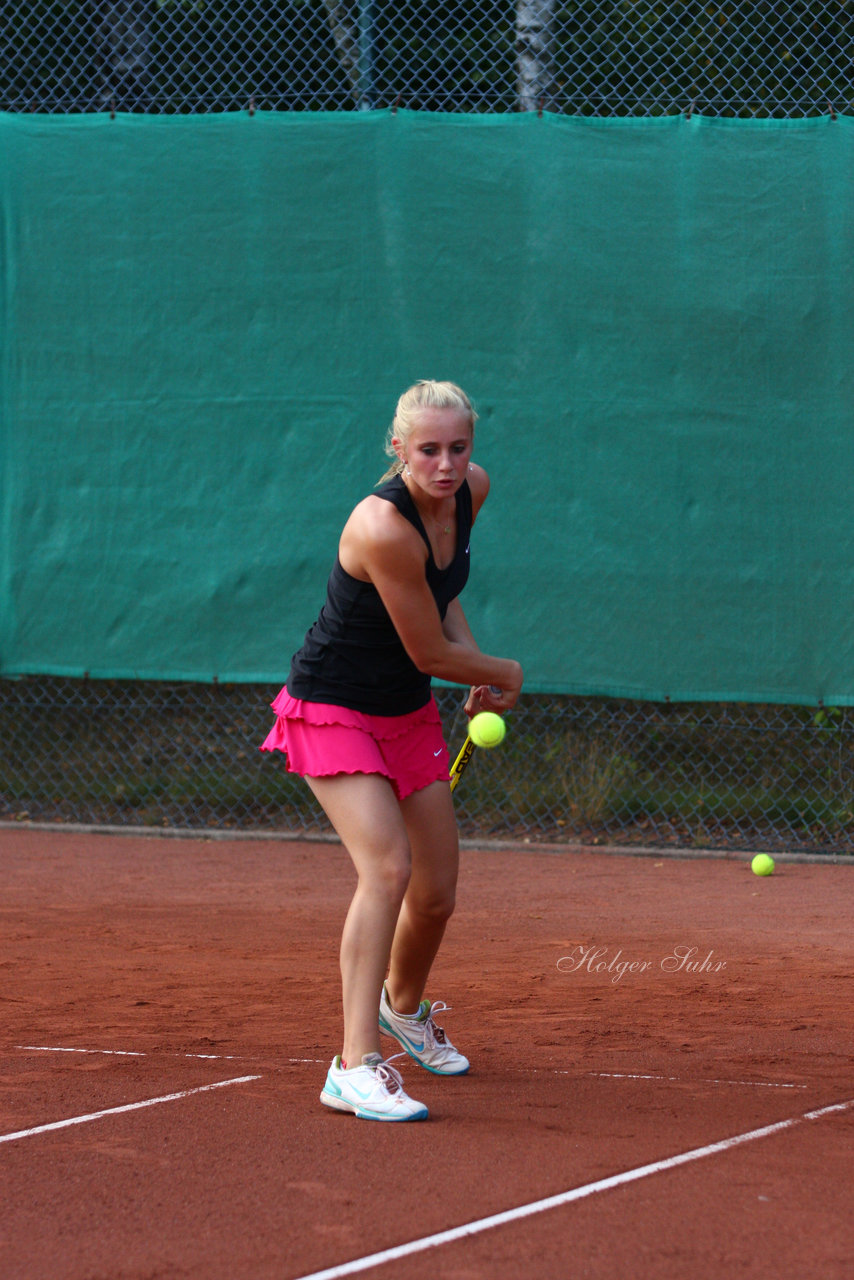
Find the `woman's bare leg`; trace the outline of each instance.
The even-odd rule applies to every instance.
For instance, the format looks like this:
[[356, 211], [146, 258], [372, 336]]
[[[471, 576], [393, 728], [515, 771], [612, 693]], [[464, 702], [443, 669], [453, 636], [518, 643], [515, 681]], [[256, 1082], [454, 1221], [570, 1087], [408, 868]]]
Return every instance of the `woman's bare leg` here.
[[379, 996], [387, 968], [396, 925], [410, 876], [410, 847], [400, 807], [389, 782], [379, 775], [358, 774], [306, 779], [350, 855], [359, 879], [344, 925], [340, 952], [344, 1024], [343, 1061], [349, 1066], [358, 1066], [365, 1054], [381, 1052], [378, 1025]]
[[387, 988], [390, 1002], [398, 1013], [411, 1014], [416, 1012], [423, 997], [429, 974], [454, 908], [459, 864], [459, 845], [457, 825], [448, 782], [437, 782], [408, 796], [400, 805], [411, 850], [412, 861], [409, 882], [402, 904], [392, 944]]

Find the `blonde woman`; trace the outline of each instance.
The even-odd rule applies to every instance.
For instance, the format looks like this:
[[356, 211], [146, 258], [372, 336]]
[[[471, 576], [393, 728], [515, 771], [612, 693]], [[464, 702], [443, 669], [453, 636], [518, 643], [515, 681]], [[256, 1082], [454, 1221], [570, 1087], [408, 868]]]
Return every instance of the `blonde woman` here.
[[457, 599], [468, 578], [471, 528], [489, 490], [487, 473], [471, 460], [476, 416], [465, 392], [450, 382], [423, 381], [400, 397], [385, 449], [395, 461], [375, 491], [356, 506], [343, 528], [324, 607], [294, 658], [286, 685], [273, 704], [277, 722], [261, 749], [285, 751], [289, 770], [302, 775], [323, 808], [354, 864], [358, 882], [346, 919], [340, 949], [344, 1021], [342, 1053], [332, 1061], [320, 1099], [326, 1106], [377, 1121], [426, 1119], [427, 1107], [406, 1095], [400, 1073], [383, 1056], [379, 1034], [386, 1034], [425, 1069], [437, 1075], [461, 1075], [470, 1067], [433, 1018], [445, 1006], [424, 999], [427, 980], [455, 902], [459, 853], [457, 829], [449, 785], [449, 757], [431, 687], [431, 677], [471, 686], [465, 712], [506, 711], [515, 705], [524, 678], [518, 662], [480, 652]]

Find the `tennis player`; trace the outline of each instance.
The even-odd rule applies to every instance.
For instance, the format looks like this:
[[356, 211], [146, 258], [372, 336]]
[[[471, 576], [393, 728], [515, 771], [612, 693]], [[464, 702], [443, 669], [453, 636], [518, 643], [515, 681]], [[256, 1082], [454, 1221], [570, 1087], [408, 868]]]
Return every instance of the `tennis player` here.
[[401, 396], [385, 447], [394, 462], [373, 493], [356, 506], [343, 528], [324, 607], [292, 661], [287, 683], [272, 704], [277, 719], [261, 750], [284, 750], [289, 771], [303, 775], [356, 866], [357, 886], [344, 925], [340, 951], [344, 1031], [342, 1053], [332, 1061], [320, 1099], [327, 1106], [368, 1119], [396, 1121], [426, 1119], [427, 1107], [406, 1095], [400, 1073], [381, 1053], [382, 1032], [422, 1066], [436, 1075], [460, 1075], [470, 1068], [433, 1016], [448, 1006], [424, 999], [425, 986], [455, 902], [459, 852], [457, 829], [449, 785], [449, 757], [431, 687], [431, 676], [471, 686], [464, 709], [470, 716], [482, 710], [505, 711], [515, 705], [524, 677], [517, 661], [486, 655], [478, 649], [458, 600], [469, 574], [471, 528], [490, 488], [487, 473], [471, 460], [476, 415], [465, 393], [453, 383], [422, 380]]

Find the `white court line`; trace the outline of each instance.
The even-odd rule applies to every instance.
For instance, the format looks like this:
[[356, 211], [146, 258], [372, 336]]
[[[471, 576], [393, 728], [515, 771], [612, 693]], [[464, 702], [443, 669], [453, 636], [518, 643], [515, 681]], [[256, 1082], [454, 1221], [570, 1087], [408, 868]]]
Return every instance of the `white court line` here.
[[[258, 1058], [247, 1058], [242, 1055], [227, 1055], [176, 1053], [171, 1051], [159, 1051], [154, 1055], [146, 1051], [128, 1051], [51, 1046], [17, 1045], [14, 1050], [24, 1052], [65, 1053], [112, 1056], [161, 1057], [177, 1057], [185, 1059], [221, 1061], [258, 1061]], [[291, 1064], [328, 1065], [328, 1059], [292, 1058], [282, 1060]]]
[[[49, 1046], [19, 1045], [14, 1047], [20, 1051], [59, 1053], [98, 1054], [110, 1056], [130, 1056], [143, 1057], [151, 1055], [143, 1051], [127, 1051]], [[227, 1061], [242, 1060], [236, 1055], [194, 1054], [173, 1054], [167, 1055], [200, 1060], [222, 1060]]]
[[844, 1102], [828, 1106], [702, 1147], [587, 1184], [583, 1186], [437, 1233], [336, 1266], [302, 1276], [297, 1280], [336, 1280], [405, 1257], [513, 1222], [677, 1167], [792, 1128], [807, 1120], [816, 1120], [833, 1113], [842, 1112], [854, 1107], [854, 1098]]
[[[587, 1075], [597, 1078], [643, 1080], [710, 1085], [732, 1085], [746, 1087], [761, 1087], [787, 1089], [805, 1089], [810, 1087], [806, 1084], [796, 1083], [718, 1079], [690, 1079], [649, 1074], [591, 1072]], [[568, 1071], [562, 1071], [558, 1074], [575, 1074]]]
[[200, 1093], [262, 1078], [258, 1075], [247, 1075], [137, 1102], [110, 1108], [5, 1134], [0, 1134], [0, 1144], [93, 1121], [107, 1116], [125, 1113], [183, 1099]]
[[[681, 1083], [692, 1085], [731, 1085], [743, 1087], [760, 1087], [784, 1089], [807, 1089], [810, 1085], [797, 1083], [733, 1080], [716, 1078], [710, 1079], [675, 1077], [652, 1074], [604, 1072], [584, 1072], [589, 1078], [642, 1080]], [[144, 1057], [152, 1055], [144, 1051], [128, 1051], [47, 1046], [19, 1045], [14, 1047], [18, 1051], [54, 1053], [70, 1053], [112, 1056], [129, 1056]], [[240, 1055], [192, 1054], [158, 1052], [157, 1057], [170, 1056], [199, 1060], [232, 1061], [254, 1061], [258, 1059], [247, 1059]], [[311, 1059], [292, 1057], [282, 1060], [290, 1064], [309, 1065], [326, 1065], [329, 1059]], [[550, 1069], [546, 1074], [576, 1076], [576, 1072], [566, 1069]]]

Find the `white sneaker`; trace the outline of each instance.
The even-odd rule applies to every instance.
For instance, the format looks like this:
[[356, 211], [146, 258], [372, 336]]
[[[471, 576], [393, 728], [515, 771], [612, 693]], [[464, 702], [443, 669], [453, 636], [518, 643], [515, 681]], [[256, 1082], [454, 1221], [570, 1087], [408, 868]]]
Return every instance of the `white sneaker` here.
[[425, 1105], [408, 1097], [404, 1090], [401, 1074], [377, 1053], [363, 1056], [361, 1066], [343, 1069], [340, 1056], [335, 1056], [319, 1099], [325, 1105], [337, 1110], [354, 1113], [359, 1118], [387, 1121], [402, 1121], [426, 1119], [429, 1111]]
[[383, 1033], [394, 1038], [409, 1055], [432, 1073], [442, 1075], [462, 1075], [469, 1070], [470, 1063], [449, 1041], [443, 1029], [434, 1022], [433, 1014], [449, 1007], [443, 1002], [430, 1003], [427, 999], [421, 1001], [418, 1012], [412, 1015], [400, 1015], [392, 1008], [384, 983], [380, 1002], [379, 1027]]

